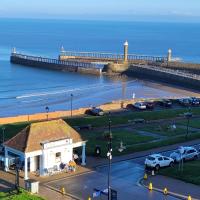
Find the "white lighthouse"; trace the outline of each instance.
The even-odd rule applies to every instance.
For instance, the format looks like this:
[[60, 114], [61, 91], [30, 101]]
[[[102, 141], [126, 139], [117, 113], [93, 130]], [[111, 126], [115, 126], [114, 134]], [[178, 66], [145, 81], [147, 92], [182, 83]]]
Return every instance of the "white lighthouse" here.
[[170, 49], [172, 48], [168, 49], [167, 61], [170, 62], [172, 61], [172, 49]]
[[128, 60], [128, 41], [126, 40], [124, 44], [124, 62], [127, 62]]

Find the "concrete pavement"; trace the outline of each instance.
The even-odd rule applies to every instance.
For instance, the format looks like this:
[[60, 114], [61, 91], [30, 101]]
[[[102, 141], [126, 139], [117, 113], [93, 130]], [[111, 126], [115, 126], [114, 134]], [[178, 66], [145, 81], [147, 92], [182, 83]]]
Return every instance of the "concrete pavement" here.
[[189, 195], [191, 196], [193, 200], [196, 199], [200, 200], [200, 186], [195, 185], [188, 183], [186, 183], [182, 181], [168, 177], [163, 176], [159, 175], [155, 175], [157, 176], [150, 176], [147, 181], [142, 182], [148, 187], [148, 186], [150, 182], [152, 183], [154, 188], [160, 189], [162, 192], [165, 187], [169, 190], [167, 191], [171, 192], [174, 195], [176, 195], [184, 198], [184, 196], [186, 200]]
[[[139, 185], [138, 181], [144, 173], [144, 169], [142, 165], [136, 163], [132, 160], [127, 161], [123, 161], [112, 165], [111, 182], [112, 188], [118, 192], [118, 199], [121, 200], [128, 199], [126, 200], [132, 199], [147, 200], [163, 200], [163, 194], [156, 192], [150, 192], [145, 188]], [[67, 192], [71, 195], [75, 195], [79, 200], [86, 200], [89, 196], [91, 197], [93, 193], [94, 188], [98, 189], [103, 190], [107, 188], [107, 166], [103, 167], [98, 167], [95, 171], [78, 176], [76, 176], [57, 181], [52, 181], [46, 184], [48, 186], [59, 190], [59, 188], [64, 187]], [[108, 198], [102, 195], [103, 196], [94, 198], [96, 200], [102, 199], [103, 200]], [[177, 198], [173, 197], [168, 197], [168, 200], [177, 200]]]

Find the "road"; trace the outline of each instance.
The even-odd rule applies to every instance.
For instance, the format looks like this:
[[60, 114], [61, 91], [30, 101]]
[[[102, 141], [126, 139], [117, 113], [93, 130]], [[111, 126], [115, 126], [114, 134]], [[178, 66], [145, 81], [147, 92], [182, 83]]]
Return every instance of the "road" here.
[[[144, 157], [115, 163], [112, 164], [111, 182], [112, 188], [118, 192], [118, 200], [127, 200], [131, 199], [142, 200], [164, 200], [162, 199], [171, 200], [177, 200], [177, 198], [169, 196], [165, 197], [162, 193], [156, 192], [155, 191], [151, 192], [147, 189], [142, 186], [140, 186], [139, 182], [140, 178], [142, 178], [144, 174]], [[94, 188], [102, 190], [107, 188], [107, 166], [97, 167], [96, 170], [86, 174], [75, 176], [68, 178], [47, 183], [48, 186], [55, 188], [59, 190], [61, 187], [65, 187], [65, 191], [70, 194], [76, 196], [78, 199], [85, 200], [92, 196], [93, 190]], [[108, 198], [102, 195], [101, 197], [93, 198], [97, 200], [103, 200]], [[170, 151], [163, 153], [164, 155], [168, 155], [172, 152]], [[199, 148], [199, 145], [196, 147]]]

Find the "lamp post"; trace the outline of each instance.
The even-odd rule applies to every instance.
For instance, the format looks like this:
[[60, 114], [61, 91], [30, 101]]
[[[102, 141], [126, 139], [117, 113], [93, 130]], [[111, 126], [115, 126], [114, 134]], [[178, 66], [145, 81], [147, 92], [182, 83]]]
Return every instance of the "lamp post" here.
[[73, 94], [69, 95], [71, 96], [71, 116], [72, 118], [72, 114], [73, 104]]
[[187, 119], [187, 126], [186, 139], [188, 138], [189, 130], [189, 125], [190, 119], [192, 116], [192, 114], [190, 108], [189, 109], [187, 113], [184, 113], [184, 115]]
[[49, 107], [47, 106], [45, 107], [46, 111], [47, 121], [48, 119]]
[[2, 127], [2, 145], [4, 143], [5, 137], [5, 127]]
[[108, 140], [109, 138], [108, 147], [108, 151], [107, 155], [108, 159], [108, 200], [111, 200], [111, 188], [110, 184], [111, 185], [110, 181], [111, 177], [111, 168], [112, 152], [112, 138], [111, 127], [110, 112], [109, 114], [109, 131]]

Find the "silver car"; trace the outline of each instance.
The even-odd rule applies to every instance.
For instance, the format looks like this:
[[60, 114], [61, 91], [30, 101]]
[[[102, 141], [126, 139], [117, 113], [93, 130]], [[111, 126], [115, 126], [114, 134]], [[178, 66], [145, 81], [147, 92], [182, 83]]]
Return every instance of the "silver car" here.
[[194, 147], [181, 147], [181, 148], [177, 150], [171, 154], [170, 155], [171, 158], [174, 159], [175, 162], [180, 162], [183, 158], [183, 161], [189, 160], [193, 160], [198, 159], [199, 153]]

